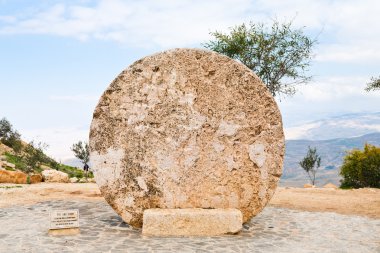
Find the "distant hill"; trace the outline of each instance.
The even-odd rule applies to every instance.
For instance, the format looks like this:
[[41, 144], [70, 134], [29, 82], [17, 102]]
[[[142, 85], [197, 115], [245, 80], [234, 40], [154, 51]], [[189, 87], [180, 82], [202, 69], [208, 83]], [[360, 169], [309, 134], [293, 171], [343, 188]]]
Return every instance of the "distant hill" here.
[[359, 137], [347, 138], [341, 138], [326, 140], [290, 140], [286, 141], [286, 151], [284, 165], [283, 175], [280, 182], [280, 185], [285, 186], [301, 186], [306, 183], [308, 183], [307, 175], [298, 163], [307, 154], [308, 146], [312, 147], [316, 147], [318, 152], [322, 158], [321, 170], [317, 174], [317, 185], [321, 186], [329, 182], [339, 185], [340, 176], [339, 175], [340, 166], [342, 165], [343, 159], [347, 151], [355, 148], [362, 149], [365, 143], [368, 143], [373, 145], [380, 146], [380, 132], [368, 134]]
[[[27, 143], [21, 140], [21, 136], [18, 132], [6, 118], [2, 118], [0, 121], [0, 170], [19, 171], [29, 174], [37, 174], [47, 169], [55, 169], [67, 173], [71, 177], [75, 177], [80, 178], [84, 177], [84, 171], [78, 168], [59, 163], [55, 160], [44, 153], [44, 149], [45, 145], [40, 143], [36, 144], [33, 142]], [[93, 177], [92, 172], [88, 176]]]

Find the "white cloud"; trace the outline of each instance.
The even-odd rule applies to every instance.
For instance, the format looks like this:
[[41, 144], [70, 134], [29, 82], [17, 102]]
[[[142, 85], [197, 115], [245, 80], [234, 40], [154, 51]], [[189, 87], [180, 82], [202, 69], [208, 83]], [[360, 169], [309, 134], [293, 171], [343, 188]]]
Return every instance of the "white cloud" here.
[[19, 129], [22, 134], [22, 138], [27, 141], [32, 141], [42, 142], [48, 144], [48, 147], [46, 151], [47, 154], [55, 159], [63, 161], [74, 158], [72, 151], [70, 149], [72, 145], [80, 140], [86, 141], [88, 140], [89, 128], [77, 127], [71, 128], [50, 128], [28, 129]]
[[[283, 100], [277, 102], [280, 108], [283, 116], [285, 129], [300, 125], [301, 122], [307, 122], [347, 113], [370, 112], [379, 111], [378, 104], [380, 100], [380, 92], [365, 92], [364, 87], [369, 80], [368, 76], [345, 75], [347, 76], [327, 76], [316, 80], [306, 85], [299, 87], [297, 93], [292, 97], [288, 97]], [[288, 132], [287, 138], [293, 136], [303, 134], [302, 129], [294, 129]]]
[[372, 131], [375, 132], [379, 131], [380, 133], [380, 124], [363, 124], [362, 122], [358, 122], [353, 120], [340, 120], [342, 121], [334, 122], [334, 124], [340, 126], [353, 128], [358, 129], [367, 129]]
[[320, 0], [289, 0], [285, 1], [279, 0], [259, 0], [260, 11], [269, 12], [271, 16], [276, 16], [280, 18], [294, 19], [294, 24], [298, 26], [306, 26], [308, 30], [312, 30], [315, 35], [321, 32], [319, 39], [321, 42], [316, 53], [317, 57], [316, 60], [324, 62], [369, 62], [378, 62], [380, 58], [380, 34], [377, 30], [376, 26], [380, 23], [380, 1], [372, 0], [366, 0], [358, 1], [352, 0], [342, 1]]
[[349, 44], [345, 45], [341, 44], [334, 44], [326, 45], [321, 48], [316, 56], [316, 61], [326, 62], [330, 62], [343, 63], [347, 62], [354, 63], [360, 62], [373, 63], [378, 63], [380, 60], [380, 44], [377, 42], [380, 40], [376, 40], [372, 42], [359, 43], [354, 45]]
[[363, 113], [359, 114], [351, 114], [335, 117], [328, 118], [302, 124], [292, 127], [285, 128], [285, 136], [287, 140], [302, 139], [313, 139], [315, 140], [320, 139], [343, 138], [360, 136], [374, 132], [380, 132], [380, 120], [379, 113], [368, 114]]
[[92, 5], [83, 0], [76, 3], [57, 4], [22, 16], [10, 15], [0, 17], [4, 24], [0, 26], [0, 34], [46, 34], [71, 37], [81, 40], [97, 39], [113, 41], [138, 47], [152, 47], [156, 46], [164, 48], [189, 46], [209, 40], [209, 31], [220, 30], [251, 20], [264, 22], [271, 18], [276, 17], [281, 20], [289, 20], [294, 18], [294, 24], [299, 27], [306, 26], [312, 36], [316, 36], [321, 32], [320, 38], [322, 42], [319, 46], [316, 53], [318, 61], [341, 62], [370, 61], [377, 62], [380, 58], [380, 33], [376, 32], [376, 25], [380, 23], [380, 1], [368, 0], [359, 1], [303, 0], [291, 0], [287, 1], [279, 0], [222, 0], [218, 1], [206, 0], [184, 1], [154, 0], [127, 1], [117, 0], [101, 0]]
[[316, 128], [320, 126], [322, 124], [319, 122], [311, 122], [313, 123], [309, 123], [298, 126], [286, 128], [284, 130], [286, 140], [302, 139], [303, 138], [306, 136], [307, 136], [308, 131], [314, 128]]
[[[297, 101], [302, 100], [312, 102], [314, 103], [331, 102], [338, 99], [346, 98], [354, 96], [372, 95], [374, 94], [369, 94], [364, 91], [365, 85], [367, 81], [368, 77], [356, 76], [327, 76], [329, 77], [319, 78], [311, 82], [307, 85], [299, 86], [297, 94], [293, 97], [288, 99], [288, 101]], [[288, 103], [285, 101], [281, 103]]]
[[311, 102], [318, 102], [323, 103], [334, 102], [338, 100], [344, 99], [361, 98], [380, 98], [380, 93], [376, 92], [372, 92], [368, 93], [364, 89], [369, 80], [369, 76], [354, 76], [347, 75], [345, 76], [327, 76], [322, 78], [318, 78], [306, 85], [300, 86], [296, 95], [282, 102], [283, 103], [298, 101]]
[[82, 40], [93, 39], [99, 39], [110, 40], [140, 46], [153, 46], [168, 47], [202, 42], [208, 38], [209, 29], [220, 29], [245, 21], [246, 13], [252, 6], [250, 0], [222, 0], [217, 2], [211, 1], [170, 1], [166, 0], [160, 1], [145, 0], [141, 1], [101, 0], [93, 8], [85, 5], [72, 5], [58, 4], [25, 18], [19, 18], [11, 25], [4, 24], [0, 29], [0, 34], [47, 34], [72, 37]]

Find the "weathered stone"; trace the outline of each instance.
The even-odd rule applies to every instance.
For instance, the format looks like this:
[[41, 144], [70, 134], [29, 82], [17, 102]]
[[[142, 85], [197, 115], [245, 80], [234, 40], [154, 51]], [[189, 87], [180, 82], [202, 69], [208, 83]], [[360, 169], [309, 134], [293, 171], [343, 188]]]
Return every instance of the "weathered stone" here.
[[68, 174], [60, 171], [54, 170], [43, 170], [42, 173], [43, 180], [46, 182], [51, 182], [66, 183], [70, 182]]
[[24, 173], [20, 171], [14, 171], [0, 170], [0, 183], [7, 183], [22, 184], [26, 184], [27, 182], [27, 174]]
[[242, 228], [242, 213], [236, 209], [203, 209], [195, 208], [193, 209], [148, 209], [144, 211], [143, 218], [143, 226], [142, 233], [146, 235], [163, 236], [213, 236], [225, 234], [237, 234]]
[[7, 168], [15, 169], [16, 168], [15, 164], [5, 161], [2, 161], [2, 167], [9, 167]]
[[210, 51], [194, 49], [175, 49], [143, 58], [133, 64], [119, 75], [103, 94], [94, 112], [90, 133], [90, 151], [95, 178], [105, 199], [126, 222], [136, 227], [141, 227], [143, 210], [153, 208], [238, 208], [243, 214], [243, 222], [247, 221], [262, 210], [273, 194], [282, 171], [284, 148], [284, 137], [280, 112], [273, 98], [259, 78], [250, 70], [239, 62]]
[[72, 177], [71, 179], [70, 177], [70, 182], [72, 183], [76, 183], [80, 180], [76, 177]]
[[89, 181], [85, 178], [82, 178], [77, 182], [82, 183], [86, 183]]
[[42, 175], [38, 174], [34, 174], [30, 175], [30, 182], [31, 184], [38, 183], [42, 182]]

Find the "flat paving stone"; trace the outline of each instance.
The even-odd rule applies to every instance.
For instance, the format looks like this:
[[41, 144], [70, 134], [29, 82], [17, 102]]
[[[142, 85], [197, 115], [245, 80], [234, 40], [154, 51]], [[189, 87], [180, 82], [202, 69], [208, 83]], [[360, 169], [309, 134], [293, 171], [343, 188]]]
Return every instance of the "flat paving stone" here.
[[[142, 236], [141, 230], [133, 228], [124, 223], [121, 219], [106, 202], [100, 201], [94, 202], [72, 201], [48, 201], [29, 206], [18, 206], [0, 209], [0, 252], [123, 252], [356, 252], [380, 252], [380, 220], [356, 216], [349, 216], [332, 213], [306, 212], [271, 207], [267, 207], [258, 215], [245, 224], [242, 231], [237, 235], [231, 235], [211, 237], [158, 237]], [[48, 235], [49, 223], [49, 211], [53, 209], [79, 209], [80, 215], [80, 234], [73, 236], [63, 236], [57, 237]]]

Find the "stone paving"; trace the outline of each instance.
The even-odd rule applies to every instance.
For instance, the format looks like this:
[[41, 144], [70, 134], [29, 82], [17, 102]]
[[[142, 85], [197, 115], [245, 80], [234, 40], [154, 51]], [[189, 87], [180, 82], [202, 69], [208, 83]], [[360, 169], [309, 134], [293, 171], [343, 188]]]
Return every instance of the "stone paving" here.
[[[0, 209], [0, 252], [125, 252], [361, 252], [380, 252], [380, 220], [371, 219], [363, 217], [341, 215], [333, 213], [302, 212], [293, 210], [269, 207], [245, 225], [243, 231], [237, 235], [233, 235], [213, 237], [149, 237], [141, 235], [141, 231], [130, 227], [122, 221], [106, 203], [102, 201], [91, 202], [69, 201], [50, 201], [28, 206], [18, 206]], [[49, 212], [53, 209], [80, 209], [80, 234], [73, 236], [63, 236], [57, 237], [48, 235], [49, 219]]]

